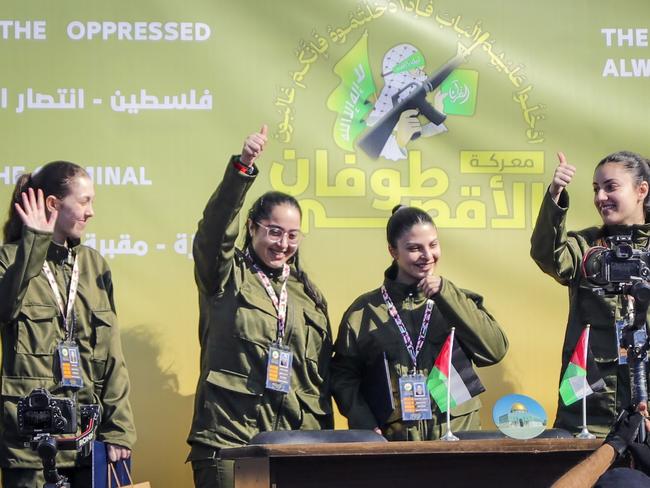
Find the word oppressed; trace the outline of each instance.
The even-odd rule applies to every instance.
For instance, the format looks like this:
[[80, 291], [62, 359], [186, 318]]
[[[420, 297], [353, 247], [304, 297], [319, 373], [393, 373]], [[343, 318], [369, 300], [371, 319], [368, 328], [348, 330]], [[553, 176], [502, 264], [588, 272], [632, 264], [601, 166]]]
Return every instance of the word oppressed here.
[[[67, 37], [73, 41], [89, 40], [148, 41], [207, 41], [211, 35], [211, 28], [207, 24], [199, 22], [151, 22], [139, 21], [135, 22], [119, 21], [75, 21], [68, 22], [65, 30]], [[47, 22], [43, 20], [0, 20], [0, 40], [47, 40]]]

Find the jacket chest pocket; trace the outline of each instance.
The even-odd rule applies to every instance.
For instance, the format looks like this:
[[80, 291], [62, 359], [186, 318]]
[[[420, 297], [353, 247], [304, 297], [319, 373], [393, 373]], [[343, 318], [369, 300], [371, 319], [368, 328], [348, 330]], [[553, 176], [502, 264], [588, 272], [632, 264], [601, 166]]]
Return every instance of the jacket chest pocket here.
[[236, 319], [234, 324], [234, 334], [255, 343], [267, 345], [276, 339], [277, 331], [277, 315], [274, 306], [269, 297], [263, 289], [259, 289], [249, 282], [244, 282], [239, 292], [238, 297], [236, 311]]
[[111, 334], [111, 328], [116, 318], [115, 313], [109, 309], [107, 310], [91, 310], [92, 337], [93, 359], [105, 361], [108, 357], [110, 348]]
[[42, 355], [51, 355], [55, 352], [57, 345], [64, 337], [64, 333], [59, 323], [59, 312], [57, 308], [49, 305], [27, 305], [22, 308], [21, 313], [17, 322], [17, 337], [16, 352], [21, 354]]
[[326, 357], [328, 358], [331, 354], [331, 341], [328, 330], [327, 320], [325, 316], [313, 312], [304, 310], [305, 330], [305, 354], [306, 358], [318, 362]]
[[91, 377], [98, 387], [103, 387], [103, 379], [110, 350], [111, 336], [111, 329], [112, 325], [116, 319], [115, 313], [110, 309], [106, 310], [91, 310], [91, 317], [92, 335], [91, 344], [93, 349], [93, 353], [91, 363], [92, 368]]

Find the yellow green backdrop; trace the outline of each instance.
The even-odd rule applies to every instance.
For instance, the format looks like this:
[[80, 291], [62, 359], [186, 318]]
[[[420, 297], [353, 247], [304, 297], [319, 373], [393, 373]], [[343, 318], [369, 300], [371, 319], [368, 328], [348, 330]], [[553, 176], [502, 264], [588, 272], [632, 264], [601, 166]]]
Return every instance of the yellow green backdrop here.
[[[416, 204], [431, 210], [439, 225], [443, 252], [440, 273], [461, 286], [479, 291], [507, 333], [512, 347], [500, 365], [478, 371], [488, 390], [484, 395], [484, 426], [491, 427], [491, 408], [501, 395], [516, 392], [536, 397], [553, 420], [567, 302], [566, 290], [541, 273], [529, 257], [529, 238], [539, 203], [556, 165], [555, 151], [563, 150], [578, 170], [571, 188], [570, 228], [599, 223], [591, 201], [591, 181], [594, 164], [604, 155], [623, 148], [648, 154], [650, 60], [647, 31], [650, 8], [646, 2], [471, 0], [286, 1], [148, 0], [80, 1], [4, 0], [0, 6], [0, 201], [8, 202], [15, 174], [55, 159], [69, 159], [90, 168], [97, 185], [96, 216], [85, 238], [104, 253], [114, 272], [124, 347], [133, 383], [132, 398], [139, 436], [135, 454], [136, 477], [150, 479], [154, 486], [188, 486], [192, 475], [183, 464], [198, 366], [197, 299], [192, 273], [191, 238], [205, 202], [218, 183], [229, 155], [239, 152], [244, 137], [266, 123], [271, 135], [250, 200], [271, 188], [294, 193], [305, 207], [303, 257], [306, 269], [327, 296], [335, 330], [343, 310], [357, 295], [378, 285], [389, 262], [383, 227], [394, 203]], [[467, 57], [457, 84], [445, 86], [446, 133], [409, 142], [405, 160], [371, 159], [362, 151], [340, 141], [346, 101], [328, 101], [337, 90], [349, 97], [350, 66], [364, 65], [372, 75], [372, 94], [354, 106], [359, 124], [383, 89], [382, 58], [392, 48], [405, 42], [418, 48], [429, 75], [459, 51]]]

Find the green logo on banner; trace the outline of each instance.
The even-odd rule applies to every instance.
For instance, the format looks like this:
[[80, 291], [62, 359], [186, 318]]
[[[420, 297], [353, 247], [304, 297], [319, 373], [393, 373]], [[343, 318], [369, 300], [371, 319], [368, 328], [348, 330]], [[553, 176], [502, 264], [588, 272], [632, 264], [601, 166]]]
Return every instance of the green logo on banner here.
[[400, 73], [414, 69], [419, 68], [423, 68], [425, 64], [425, 61], [423, 56], [420, 52], [416, 52], [403, 61], [399, 63], [392, 69], [392, 73]]
[[473, 116], [475, 112], [478, 87], [478, 71], [463, 69], [458, 69], [453, 71], [450, 75], [441, 85], [441, 92], [444, 96], [444, 112], [449, 115]]
[[337, 113], [333, 135], [338, 146], [348, 151], [354, 151], [354, 141], [366, 127], [365, 118], [374, 107], [369, 98], [374, 95], [376, 90], [368, 58], [368, 36], [366, 32], [355, 45], [334, 67], [334, 71], [340, 78], [341, 82], [327, 99], [327, 107]]

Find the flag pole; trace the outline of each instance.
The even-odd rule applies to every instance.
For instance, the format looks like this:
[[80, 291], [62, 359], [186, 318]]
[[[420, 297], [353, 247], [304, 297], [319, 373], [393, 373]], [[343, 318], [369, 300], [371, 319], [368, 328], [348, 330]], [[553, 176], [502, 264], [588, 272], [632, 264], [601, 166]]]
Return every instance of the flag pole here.
[[452, 433], [450, 426], [450, 405], [451, 397], [450, 399], [451, 384], [452, 360], [454, 340], [455, 331], [455, 327], [452, 327], [450, 335], [450, 347], [448, 363], [448, 373], [447, 396], [446, 423], [447, 430], [445, 435], [441, 437], [441, 440], [446, 441], [457, 441], [460, 439]]
[[595, 435], [589, 432], [587, 425], [586, 409], [587, 389], [587, 376], [588, 360], [589, 340], [590, 326], [591, 325], [587, 324], [585, 334], [586, 335], [584, 353], [585, 375], [583, 378], [583, 386], [582, 409], [582, 430], [576, 437], [580, 439], [594, 439], [597, 437]]

